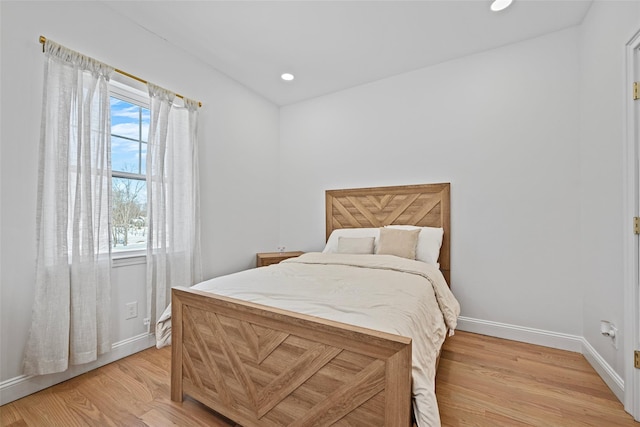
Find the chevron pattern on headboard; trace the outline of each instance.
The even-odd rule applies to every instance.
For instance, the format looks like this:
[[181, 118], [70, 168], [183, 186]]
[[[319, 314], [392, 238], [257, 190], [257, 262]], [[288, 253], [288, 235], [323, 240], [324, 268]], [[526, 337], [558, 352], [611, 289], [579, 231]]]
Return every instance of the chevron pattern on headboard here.
[[326, 190], [326, 236], [327, 240], [333, 229], [348, 228], [379, 227], [395, 224], [436, 227], [442, 227], [444, 231], [444, 237], [439, 259], [440, 267], [448, 283], [450, 283], [450, 184], [446, 183], [431, 184], [332, 190]]

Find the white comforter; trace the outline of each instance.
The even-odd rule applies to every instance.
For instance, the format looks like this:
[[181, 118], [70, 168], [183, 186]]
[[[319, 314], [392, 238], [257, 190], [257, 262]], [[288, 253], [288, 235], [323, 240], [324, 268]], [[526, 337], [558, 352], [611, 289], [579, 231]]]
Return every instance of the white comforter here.
[[[225, 296], [405, 336], [412, 338], [412, 367], [414, 410], [419, 427], [440, 427], [440, 420], [435, 393], [435, 362], [438, 350], [444, 341], [447, 331], [455, 329], [460, 308], [439, 270], [429, 264], [388, 255], [357, 255], [309, 253], [271, 266], [248, 270], [203, 282], [193, 287]], [[170, 306], [156, 324], [156, 336], [158, 348], [170, 344]]]

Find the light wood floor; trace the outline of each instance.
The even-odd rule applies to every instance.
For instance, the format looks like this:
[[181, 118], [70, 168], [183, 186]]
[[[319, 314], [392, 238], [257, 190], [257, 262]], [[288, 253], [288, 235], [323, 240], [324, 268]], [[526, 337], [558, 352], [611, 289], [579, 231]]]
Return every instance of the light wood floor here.
[[[438, 372], [437, 393], [443, 426], [627, 426], [640, 427], [623, 409], [621, 404], [580, 354], [461, 332], [457, 332], [445, 345]], [[180, 405], [169, 400], [170, 348], [160, 350], [149, 349], [25, 398], [0, 407], [0, 426], [175, 426], [234, 426], [230, 422], [214, 414], [198, 403], [188, 399]]]
[[438, 371], [436, 389], [443, 426], [596, 426], [600, 427], [625, 426], [640, 427], [624, 410], [622, 405], [581, 354], [457, 331], [445, 344]]

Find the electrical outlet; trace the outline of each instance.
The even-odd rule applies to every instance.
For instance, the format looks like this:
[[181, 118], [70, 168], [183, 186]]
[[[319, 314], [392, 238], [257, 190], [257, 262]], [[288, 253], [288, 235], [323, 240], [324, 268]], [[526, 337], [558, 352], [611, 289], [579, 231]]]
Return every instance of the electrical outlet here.
[[125, 319], [129, 319], [136, 318], [138, 315], [137, 301], [125, 304]]
[[143, 325], [148, 326], [150, 325], [150, 319], [148, 318], [144, 318], [143, 321]]

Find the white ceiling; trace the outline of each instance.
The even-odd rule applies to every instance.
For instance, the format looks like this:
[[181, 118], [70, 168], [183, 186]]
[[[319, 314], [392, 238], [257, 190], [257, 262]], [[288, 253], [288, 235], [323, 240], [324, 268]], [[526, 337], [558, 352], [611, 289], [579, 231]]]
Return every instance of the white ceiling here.
[[[109, 7], [172, 44], [190, 53], [278, 105], [285, 105], [519, 41], [580, 24], [590, 7], [591, 0], [515, 0], [512, 7], [497, 13], [489, 11], [490, 0], [352, 1], [323, 1], [104, 1]], [[293, 82], [283, 82], [279, 76], [284, 72], [292, 72], [296, 77]]]

